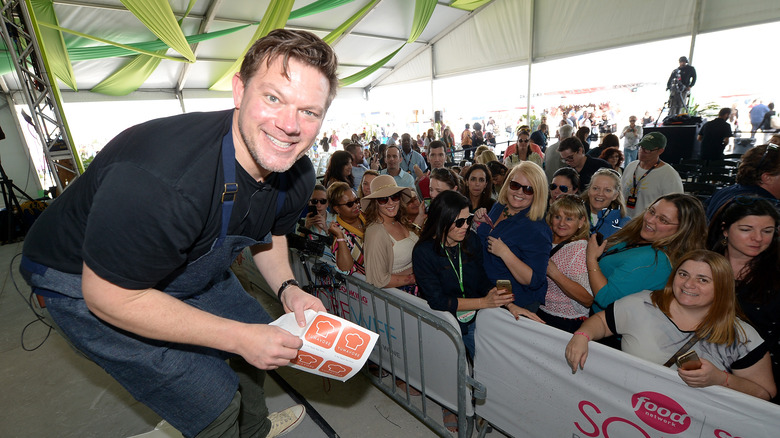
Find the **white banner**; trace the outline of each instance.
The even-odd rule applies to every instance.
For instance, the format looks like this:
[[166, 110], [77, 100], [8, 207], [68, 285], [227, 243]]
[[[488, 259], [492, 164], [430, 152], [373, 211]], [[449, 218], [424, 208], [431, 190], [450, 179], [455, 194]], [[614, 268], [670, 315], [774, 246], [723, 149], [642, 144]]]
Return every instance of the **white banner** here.
[[504, 309], [481, 310], [477, 320], [475, 378], [487, 387], [487, 399], [476, 407], [476, 413], [512, 437], [631, 438], [636, 437], [747, 438], [780, 436], [780, 406], [722, 387], [690, 388], [678, 377], [677, 372], [593, 342], [589, 344], [590, 352], [584, 369], [573, 375], [563, 353], [571, 335], [562, 331], [522, 318], [518, 322]]

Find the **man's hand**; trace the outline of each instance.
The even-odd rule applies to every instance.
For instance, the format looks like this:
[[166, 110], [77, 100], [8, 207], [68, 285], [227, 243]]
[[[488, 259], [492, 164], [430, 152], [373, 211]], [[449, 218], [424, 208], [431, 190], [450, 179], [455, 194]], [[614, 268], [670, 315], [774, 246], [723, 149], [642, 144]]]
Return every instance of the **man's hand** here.
[[300, 338], [279, 327], [262, 324], [252, 324], [247, 326], [241, 338], [241, 343], [238, 353], [251, 364], [259, 369], [269, 370], [288, 365], [296, 356], [303, 343]]
[[284, 309], [286, 313], [294, 312], [296, 321], [300, 327], [304, 327], [307, 322], [303, 311], [310, 309], [316, 311], [321, 311], [325, 312], [326, 310], [319, 298], [305, 292], [296, 286], [289, 286], [282, 292], [281, 299]]

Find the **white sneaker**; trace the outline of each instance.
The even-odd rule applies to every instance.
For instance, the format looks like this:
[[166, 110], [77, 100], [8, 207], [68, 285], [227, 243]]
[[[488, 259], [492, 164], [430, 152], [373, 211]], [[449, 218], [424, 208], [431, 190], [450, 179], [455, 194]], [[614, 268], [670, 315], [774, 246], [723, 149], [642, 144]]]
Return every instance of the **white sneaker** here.
[[272, 424], [271, 428], [266, 437], [267, 438], [272, 438], [284, 435], [291, 431], [301, 423], [305, 416], [305, 407], [299, 404], [278, 412], [272, 413], [268, 417]]

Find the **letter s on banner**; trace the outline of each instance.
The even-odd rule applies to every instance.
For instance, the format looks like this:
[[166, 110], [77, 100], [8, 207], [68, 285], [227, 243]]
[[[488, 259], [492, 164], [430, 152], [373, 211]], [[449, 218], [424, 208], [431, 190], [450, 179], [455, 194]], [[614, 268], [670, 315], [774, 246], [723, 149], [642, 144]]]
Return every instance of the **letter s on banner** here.
[[580, 426], [578, 422], [574, 423], [578, 430], [582, 433], [589, 437], [594, 438], [599, 435], [599, 429], [596, 422], [593, 421], [584, 410], [584, 406], [587, 405], [591, 407], [595, 410], [595, 413], [600, 414], [601, 412], [597, 406], [594, 403], [584, 400], [579, 403], [578, 407], [580, 411], [586, 418], [590, 423], [595, 430], [592, 432], [587, 432]]

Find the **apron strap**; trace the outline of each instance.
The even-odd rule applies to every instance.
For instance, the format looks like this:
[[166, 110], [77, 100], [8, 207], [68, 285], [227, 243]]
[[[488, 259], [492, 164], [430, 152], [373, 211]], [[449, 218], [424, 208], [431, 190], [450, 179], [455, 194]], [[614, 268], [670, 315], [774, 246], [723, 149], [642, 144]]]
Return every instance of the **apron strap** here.
[[226, 236], [234, 202], [238, 189], [238, 185], [236, 181], [235, 160], [235, 152], [232, 134], [232, 123], [231, 128], [223, 138], [221, 151], [222, 157], [223, 177], [224, 189], [221, 197], [222, 207], [222, 220], [220, 234], [215, 246], [221, 246]]

